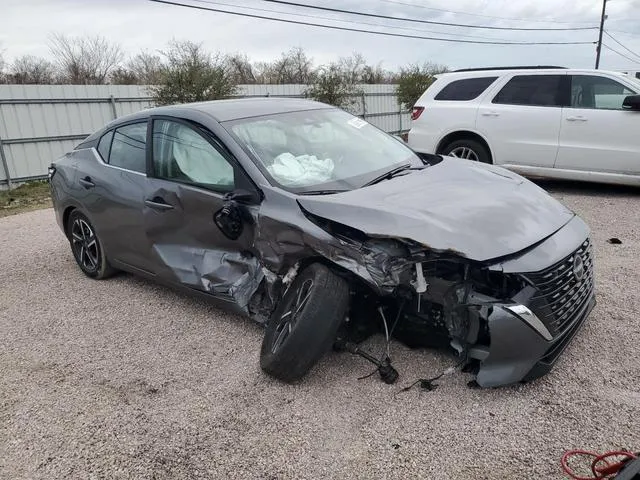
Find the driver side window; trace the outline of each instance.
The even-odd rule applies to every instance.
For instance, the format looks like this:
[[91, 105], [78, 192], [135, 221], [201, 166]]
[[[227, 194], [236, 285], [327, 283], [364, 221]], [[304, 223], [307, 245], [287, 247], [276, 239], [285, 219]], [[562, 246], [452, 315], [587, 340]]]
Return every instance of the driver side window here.
[[575, 75], [571, 77], [571, 107], [589, 109], [608, 109], [621, 110], [623, 101], [625, 97], [636, 93], [622, 84], [612, 79], [606, 77], [586, 75]]
[[155, 177], [196, 185], [216, 191], [228, 192], [234, 189], [234, 168], [222, 153], [193, 128], [182, 123], [168, 120], [159, 119], [153, 121], [153, 167]]

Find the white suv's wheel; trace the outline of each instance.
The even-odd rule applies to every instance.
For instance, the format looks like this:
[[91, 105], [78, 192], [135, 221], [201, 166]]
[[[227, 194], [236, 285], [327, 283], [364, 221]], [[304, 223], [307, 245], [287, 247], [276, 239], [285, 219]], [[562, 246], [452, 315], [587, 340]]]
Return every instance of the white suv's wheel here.
[[486, 148], [480, 143], [474, 140], [468, 139], [461, 139], [448, 144], [443, 150], [441, 154], [459, 158], [486, 163], [492, 163], [490, 155]]

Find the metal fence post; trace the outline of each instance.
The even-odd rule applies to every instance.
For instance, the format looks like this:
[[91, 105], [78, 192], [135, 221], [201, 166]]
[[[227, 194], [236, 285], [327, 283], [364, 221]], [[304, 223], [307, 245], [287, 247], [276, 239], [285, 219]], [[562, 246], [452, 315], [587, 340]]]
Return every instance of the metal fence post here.
[[112, 109], [113, 118], [114, 120], [118, 118], [116, 108], [116, 103], [115, 99], [113, 95], [110, 95], [110, 102]]
[[0, 157], [2, 164], [6, 177], [8, 188], [10, 191], [12, 187], [11, 177], [9, 171], [7, 162], [6, 158], [2, 141], [1, 137], [0, 139]]
[[399, 108], [399, 131], [401, 135], [403, 129], [402, 120], [402, 116], [403, 112], [402, 109], [402, 105], [400, 105]]
[[367, 114], [366, 107], [366, 95], [364, 91], [363, 90], [361, 94], [362, 106], [362, 118], [365, 119]]

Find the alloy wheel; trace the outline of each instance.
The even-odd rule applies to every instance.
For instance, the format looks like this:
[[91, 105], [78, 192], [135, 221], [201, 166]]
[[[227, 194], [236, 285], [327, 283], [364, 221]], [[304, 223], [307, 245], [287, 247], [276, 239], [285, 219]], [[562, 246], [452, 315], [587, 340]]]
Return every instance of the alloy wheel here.
[[448, 154], [453, 157], [465, 159], [473, 161], [479, 161], [479, 156], [475, 151], [468, 147], [461, 146], [454, 149]]
[[297, 291], [290, 297], [289, 304], [281, 316], [275, 331], [275, 338], [271, 350], [272, 353], [276, 353], [283, 345], [295, 326], [299, 317], [307, 304], [310, 297], [313, 286], [313, 279], [307, 279], [302, 283]]
[[83, 218], [76, 218], [73, 223], [71, 229], [71, 237], [73, 251], [78, 261], [85, 270], [91, 272], [96, 271], [99, 267], [99, 261], [100, 255], [99, 248], [99, 244], [95, 235], [90, 225]]

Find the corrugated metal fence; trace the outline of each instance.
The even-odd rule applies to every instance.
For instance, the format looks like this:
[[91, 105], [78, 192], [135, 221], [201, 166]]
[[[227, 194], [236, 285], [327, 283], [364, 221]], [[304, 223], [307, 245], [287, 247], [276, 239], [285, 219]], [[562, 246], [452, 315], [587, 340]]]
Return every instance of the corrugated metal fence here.
[[[111, 120], [152, 106], [147, 86], [94, 85], [0, 85], [0, 186], [46, 177], [47, 167], [52, 161], [73, 148], [79, 141]], [[364, 92], [354, 97], [353, 112], [365, 118], [371, 123], [390, 133], [399, 134], [409, 129], [409, 113], [401, 111], [396, 100], [395, 85], [363, 85], [360, 89]], [[285, 97], [302, 97], [306, 85], [241, 85], [238, 97], [260, 97], [264, 96]]]

